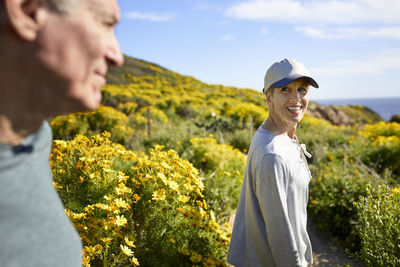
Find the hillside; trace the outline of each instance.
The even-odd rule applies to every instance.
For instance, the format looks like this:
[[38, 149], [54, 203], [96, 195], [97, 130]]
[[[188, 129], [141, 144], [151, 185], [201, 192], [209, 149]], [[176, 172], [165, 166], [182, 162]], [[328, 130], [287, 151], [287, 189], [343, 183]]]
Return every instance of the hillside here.
[[[222, 88], [229, 88], [216, 85], [209, 85], [197, 80], [192, 77], [181, 75], [153, 63], [127, 56], [125, 56], [125, 62], [123, 66], [119, 68], [111, 68], [106, 76], [108, 84], [123, 85], [127, 85], [135, 82], [134, 77], [147, 77], [151, 76], [155, 77], [159, 77], [170, 81], [172, 86], [181, 86], [180, 81], [182, 79], [189, 79], [197, 85], [203, 91], [210, 92], [214, 91], [216, 93]], [[309, 108], [309, 115], [316, 118], [322, 118], [330, 122], [335, 125], [353, 125], [377, 122], [383, 119], [375, 112], [367, 107], [359, 106], [324, 106], [311, 101]], [[252, 101], [263, 107], [265, 107], [262, 93], [249, 89], [240, 89], [246, 91], [252, 95], [253, 100], [257, 99], [257, 101]], [[233, 88], [232, 92], [235, 92], [240, 94], [237, 88]]]
[[159, 75], [169, 77], [171, 72], [168, 70], [156, 64], [148, 62], [138, 59], [124, 55], [124, 66], [117, 68], [110, 68], [108, 72], [106, 77], [107, 83], [112, 84], [128, 84], [132, 82], [129, 78], [125, 77], [124, 74], [130, 74], [134, 76], [140, 76], [153, 75], [151, 76]]

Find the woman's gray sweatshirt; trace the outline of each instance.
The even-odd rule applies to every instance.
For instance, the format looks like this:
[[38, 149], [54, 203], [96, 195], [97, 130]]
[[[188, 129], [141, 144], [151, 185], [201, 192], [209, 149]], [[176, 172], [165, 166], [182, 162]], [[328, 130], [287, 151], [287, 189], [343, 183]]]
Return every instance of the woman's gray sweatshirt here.
[[250, 146], [242, 188], [229, 249], [228, 262], [236, 266], [262, 267], [271, 266], [283, 267], [306, 266], [312, 263], [312, 255], [311, 244], [307, 231], [307, 216], [306, 209], [308, 198], [308, 187], [311, 176], [297, 141], [285, 136], [276, 136], [260, 126], [254, 137]]

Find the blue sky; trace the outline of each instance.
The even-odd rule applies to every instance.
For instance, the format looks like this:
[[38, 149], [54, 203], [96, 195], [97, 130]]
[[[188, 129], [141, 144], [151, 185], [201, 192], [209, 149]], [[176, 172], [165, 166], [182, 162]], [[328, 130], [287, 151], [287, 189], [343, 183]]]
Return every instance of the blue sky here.
[[265, 72], [271, 64], [284, 58], [293, 58], [305, 64], [312, 76], [320, 84], [320, 89], [312, 90], [312, 99], [360, 98], [377, 97], [400, 97], [400, 0], [212, 0], [119, 0], [122, 18], [116, 30], [117, 36], [124, 54], [155, 63], [184, 75], [189, 75], [209, 84], [221, 84], [241, 88], [262, 89]]

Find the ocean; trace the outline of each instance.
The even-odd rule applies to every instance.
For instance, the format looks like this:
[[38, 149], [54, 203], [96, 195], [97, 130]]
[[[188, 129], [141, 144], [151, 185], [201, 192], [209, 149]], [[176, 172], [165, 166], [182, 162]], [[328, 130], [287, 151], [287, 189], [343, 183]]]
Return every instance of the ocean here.
[[360, 105], [365, 106], [371, 109], [379, 114], [384, 120], [389, 121], [393, 115], [400, 115], [400, 97], [394, 97], [390, 98], [371, 98], [349, 99], [335, 99], [315, 100], [313, 101], [323, 105]]

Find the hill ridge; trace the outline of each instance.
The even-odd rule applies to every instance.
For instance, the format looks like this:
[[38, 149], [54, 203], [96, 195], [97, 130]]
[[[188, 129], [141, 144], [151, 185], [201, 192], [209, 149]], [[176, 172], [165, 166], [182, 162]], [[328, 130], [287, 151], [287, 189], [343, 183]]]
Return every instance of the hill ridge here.
[[[111, 68], [107, 74], [106, 78], [108, 84], [121, 85], [126, 85], [135, 83], [135, 77], [154, 76], [158, 76], [163, 79], [170, 81], [172, 85], [178, 88], [182, 80], [189, 79], [197, 85], [195, 86], [197, 90], [215, 91], [216, 94], [222, 94], [216, 90], [219, 88], [231, 88], [232, 92], [239, 93], [239, 90], [253, 91], [254, 95], [258, 94], [262, 97], [262, 93], [250, 88], [239, 88], [220, 85], [213, 85], [205, 83], [191, 76], [183, 75], [168, 69], [167, 68], [155, 63], [125, 55], [124, 56], [125, 62], [123, 66], [118, 68]], [[335, 125], [350, 125], [370, 123], [383, 120], [375, 111], [363, 106], [324, 106], [312, 101], [309, 102], [308, 114], [313, 117], [324, 119]], [[260, 105], [263, 101], [257, 100], [259, 101], [250, 101]], [[226, 93], [228, 91], [223, 89], [222, 93]]]

